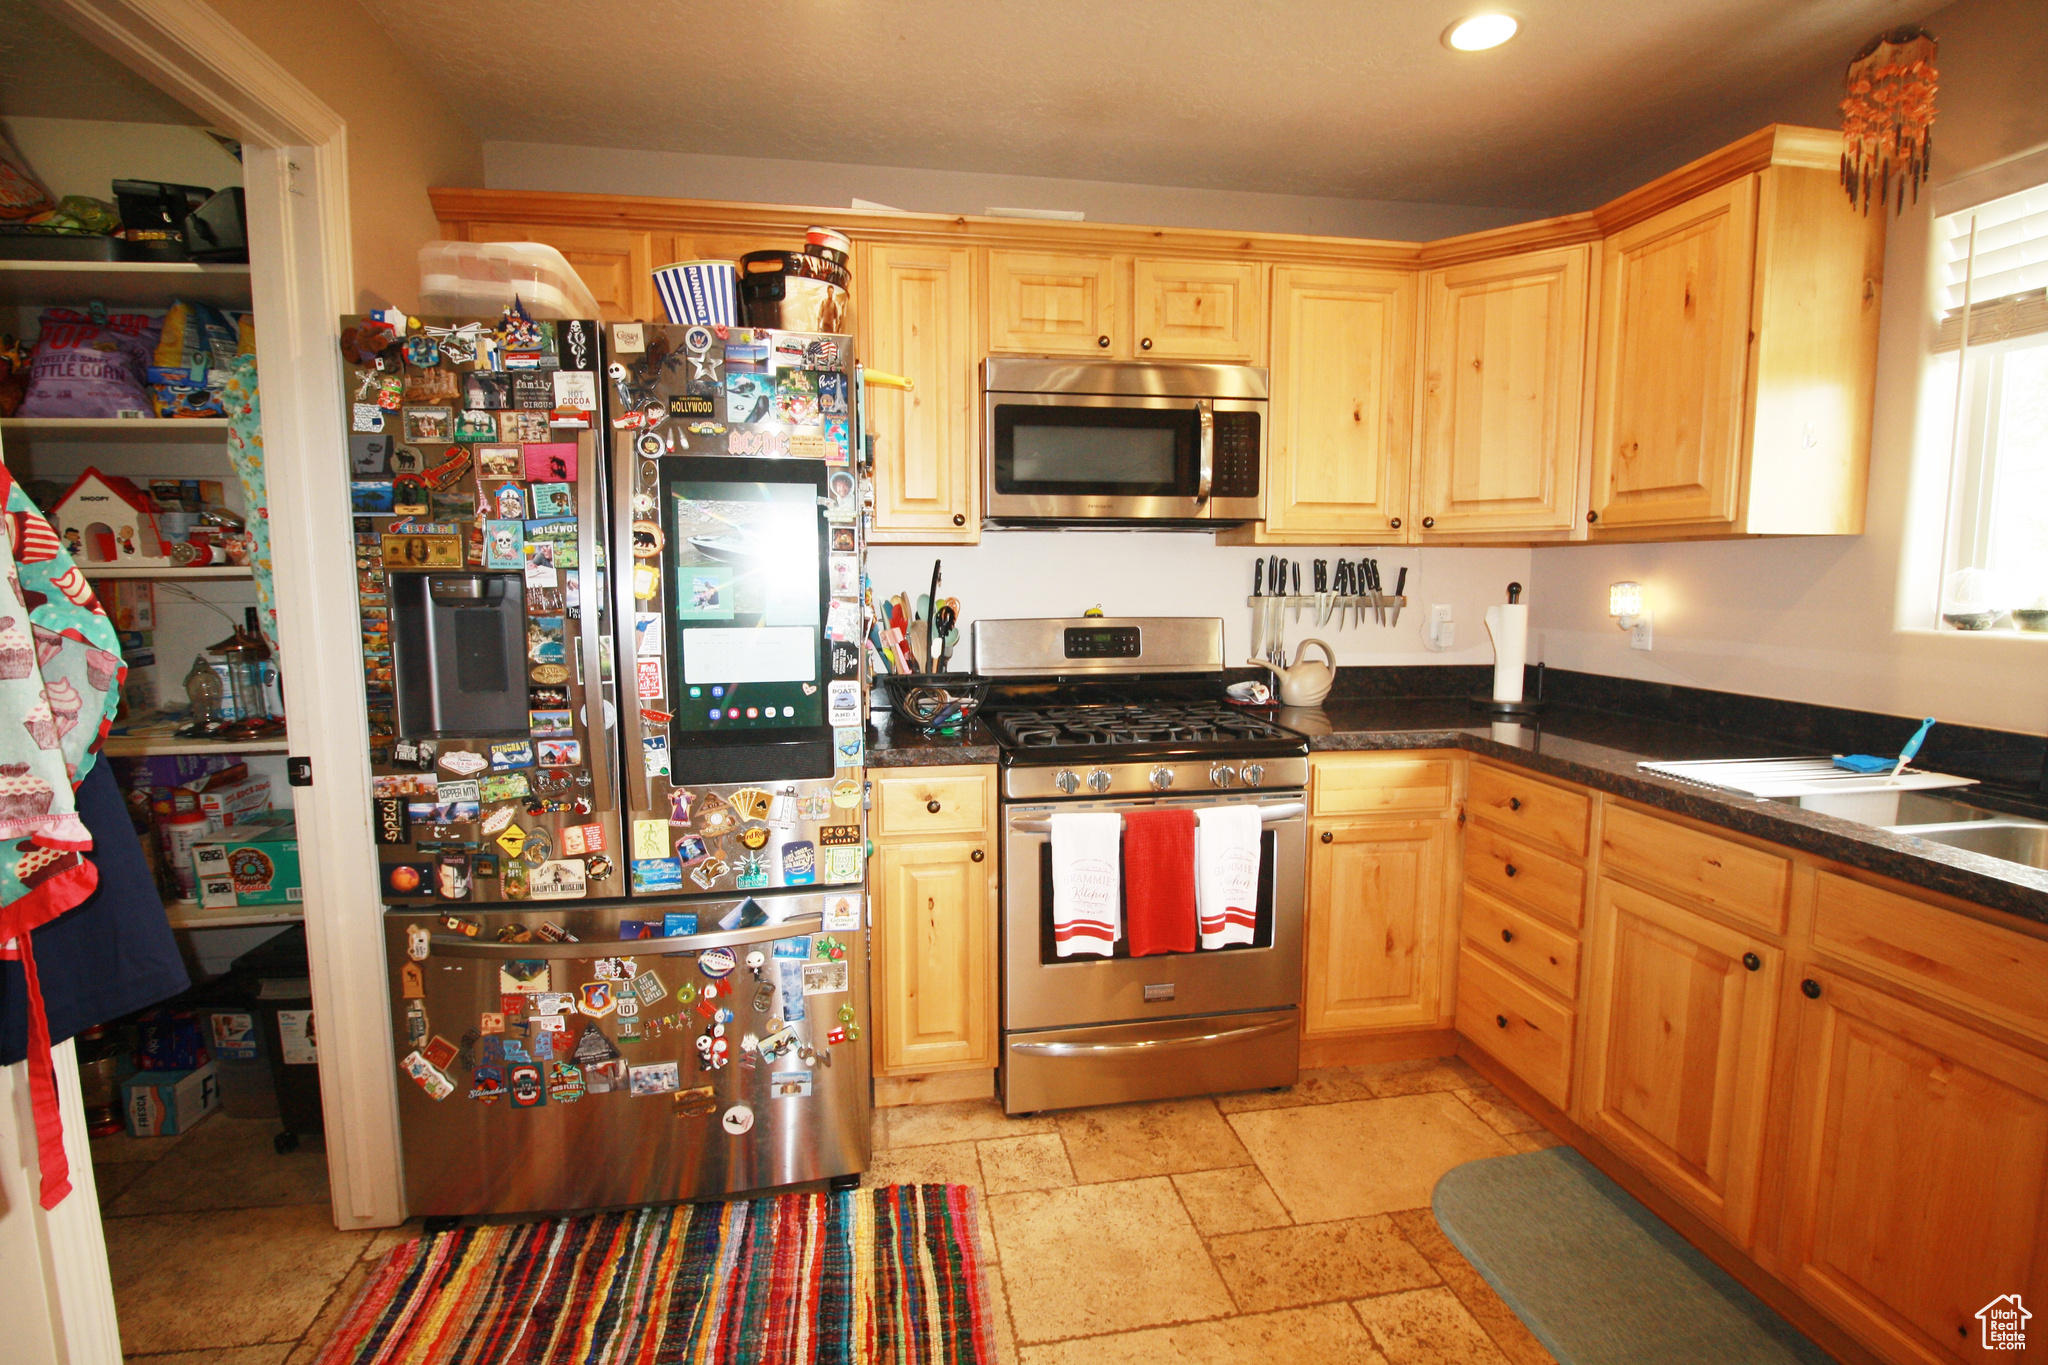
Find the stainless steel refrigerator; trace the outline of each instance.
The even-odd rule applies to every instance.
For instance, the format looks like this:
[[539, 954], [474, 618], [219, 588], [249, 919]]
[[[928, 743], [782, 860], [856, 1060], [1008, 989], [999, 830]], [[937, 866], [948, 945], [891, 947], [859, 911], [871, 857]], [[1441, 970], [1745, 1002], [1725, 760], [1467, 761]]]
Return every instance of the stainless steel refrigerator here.
[[393, 340], [353, 317], [342, 322], [357, 398], [396, 394], [382, 442], [351, 429], [351, 457], [402, 1130], [410, 1211], [432, 1215], [526, 1212], [689, 1198], [857, 1176], [868, 1157], [863, 681], [859, 648], [858, 398], [850, 338], [728, 329], [494, 319], [398, 319]]

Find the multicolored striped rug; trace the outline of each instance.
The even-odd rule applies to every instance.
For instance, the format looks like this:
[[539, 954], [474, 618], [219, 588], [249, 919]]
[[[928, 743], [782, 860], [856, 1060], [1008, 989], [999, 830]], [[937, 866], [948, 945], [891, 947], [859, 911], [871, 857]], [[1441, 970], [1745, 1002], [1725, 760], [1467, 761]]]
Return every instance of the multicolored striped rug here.
[[715, 1362], [887, 1362], [891, 1365], [981, 1365], [995, 1360], [984, 1282], [975, 1191], [960, 1185], [920, 1185], [779, 1196], [752, 1201], [654, 1208], [450, 1231], [401, 1245], [386, 1256], [318, 1358], [317, 1365], [706, 1365]]

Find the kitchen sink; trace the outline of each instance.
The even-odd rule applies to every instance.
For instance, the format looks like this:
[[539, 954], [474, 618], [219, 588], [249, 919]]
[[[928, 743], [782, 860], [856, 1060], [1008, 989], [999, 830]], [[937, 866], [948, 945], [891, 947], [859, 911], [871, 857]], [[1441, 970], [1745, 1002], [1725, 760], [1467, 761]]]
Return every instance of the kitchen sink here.
[[1992, 817], [1957, 823], [1895, 826], [1889, 828], [1894, 832], [2036, 868], [2048, 869], [2048, 824], [2009, 817]]
[[1907, 790], [1769, 798], [1778, 803], [1799, 807], [1889, 829], [1905, 826], [1941, 825], [2012, 818], [1931, 792]]

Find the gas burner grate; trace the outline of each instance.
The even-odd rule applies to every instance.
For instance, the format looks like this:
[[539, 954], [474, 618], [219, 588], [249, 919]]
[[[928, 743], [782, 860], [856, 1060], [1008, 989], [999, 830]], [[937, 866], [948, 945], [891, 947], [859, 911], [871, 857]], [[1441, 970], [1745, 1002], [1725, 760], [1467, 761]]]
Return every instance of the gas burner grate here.
[[1005, 742], [1019, 748], [1098, 747], [1168, 743], [1225, 743], [1250, 740], [1294, 740], [1298, 737], [1271, 722], [1220, 703], [1192, 702], [1187, 703], [1071, 705], [1028, 709], [983, 711], [983, 719], [991, 723]]

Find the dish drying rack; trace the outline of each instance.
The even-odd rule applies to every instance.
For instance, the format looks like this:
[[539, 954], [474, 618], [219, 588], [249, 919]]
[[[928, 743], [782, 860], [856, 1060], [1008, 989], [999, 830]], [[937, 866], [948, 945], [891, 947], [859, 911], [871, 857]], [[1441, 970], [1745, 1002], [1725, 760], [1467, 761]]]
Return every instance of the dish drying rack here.
[[1638, 762], [1639, 769], [1703, 788], [1729, 791], [1760, 799], [1937, 789], [1976, 785], [1976, 780], [1907, 768], [1895, 777], [1888, 774], [1859, 774], [1835, 766], [1831, 757], [1808, 757], [1660, 762]]

